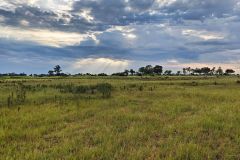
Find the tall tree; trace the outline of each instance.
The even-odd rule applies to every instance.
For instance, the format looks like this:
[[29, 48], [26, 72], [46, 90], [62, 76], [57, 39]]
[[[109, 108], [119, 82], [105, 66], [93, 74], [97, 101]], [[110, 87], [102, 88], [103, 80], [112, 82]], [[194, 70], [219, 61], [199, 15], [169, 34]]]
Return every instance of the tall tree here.
[[191, 74], [192, 69], [190, 68], [192, 67], [187, 67], [186, 70], [188, 73], [189, 74]]
[[216, 74], [221, 75], [223, 75], [223, 70], [220, 66], [216, 71]]
[[133, 69], [130, 69], [130, 72], [132, 76], [136, 73], [135, 72]]
[[213, 67], [210, 72], [212, 76], [213, 74], [214, 76], [216, 69], [216, 67]]
[[61, 71], [62, 71], [60, 65], [56, 65], [54, 68], [54, 73], [55, 71], [56, 75], [60, 75]]
[[145, 74], [153, 74], [154, 70], [152, 66], [153, 65], [147, 65], [145, 68]]
[[145, 67], [140, 67], [139, 69], [139, 73], [144, 74], [145, 72]]
[[130, 71], [129, 70], [125, 70], [124, 73], [125, 76], [128, 76]]
[[163, 67], [159, 65], [157, 65], [153, 68], [153, 72], [156, 74], [161, 75], [163, 71]]

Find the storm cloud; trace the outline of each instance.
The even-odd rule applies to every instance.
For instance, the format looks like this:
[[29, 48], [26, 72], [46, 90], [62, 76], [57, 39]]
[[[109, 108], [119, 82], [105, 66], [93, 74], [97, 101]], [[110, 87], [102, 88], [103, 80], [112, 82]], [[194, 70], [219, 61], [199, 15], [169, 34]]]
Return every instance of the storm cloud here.
[[239, 72], [240, 50], [240, 34], [239, 30], [240, 26], [240, 0], [131, 0], [120, 0], [116, 1], [102, 0], [50, 0], [46, 1], [40, 0], [1, 0], [0, 5], [0, 61], [1, 63], [0, 72], [24, 71], [28, 73], [35, 72], [46, 72], [49, 67], [56, 64], [61, 63], [67, 72], [88, 72], [80, 65], [84, 65], [96, 63], [97, 69], [94, 69], [94, 65], [89, 68], [89, 72], [99, 72], [106, 71], [110, 73], [127, 68], [136, 68], [142, 65], [148, 64], [157, 64], [164, 65], [171, 69], [179, 69], [184, 66], [209, 65], [221, 65], [234, 68]]

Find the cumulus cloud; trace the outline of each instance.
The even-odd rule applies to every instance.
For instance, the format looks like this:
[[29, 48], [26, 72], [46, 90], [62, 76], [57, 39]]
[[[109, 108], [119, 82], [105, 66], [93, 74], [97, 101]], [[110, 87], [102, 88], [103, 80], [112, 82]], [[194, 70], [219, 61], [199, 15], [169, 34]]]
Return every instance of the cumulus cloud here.
[[118, 59], [102, 58], [87, 58], [85, 59], [79, 59], [74, 62], [73, 65], [70, 66], [71, 69], [69, 69], [74, 71], [72, 72], [76, 72], [89, 73], [109, 73], [120, 72], [124, 70], [125, 69], [127, 69], [131, 61]]
[[[12, 27], [0, 27], [0, 38], [14, 39], [20, 41], [28, 41], [41, 44], [42, 45], [57, 47], [62, 47], [67, 46], [78, 45], [82, 42], [90, 39], [97, 42], [97, 40], [94, 36], [94, 34], [87, 34], [71, 33], [42, 29], [24, 29]], [[23, 26], [27, 26], [29, 24], [25, 21], [20, 22]]]

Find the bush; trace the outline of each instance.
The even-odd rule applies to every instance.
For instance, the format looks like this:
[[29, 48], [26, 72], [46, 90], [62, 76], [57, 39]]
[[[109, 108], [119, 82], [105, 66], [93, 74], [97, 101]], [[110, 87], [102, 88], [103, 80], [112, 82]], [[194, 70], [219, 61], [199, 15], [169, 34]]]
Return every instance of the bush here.
[[86, 93], [89, 89], [89, 87], [87, 86], [75, 86], [77, 87], [73, 87], [73, 93]]
[[25, 102], [26, 98], [26, 89], [24, 85], [23, 84], [19, 84], [18, 88], [17, 86], [16, 95], [16, 100], [17, 104], [23, 104]]
[[97, 84], [96, 89], [97, 87], [97, 91], [101, 93], [104, 98], [108, 98], [112, 95], [111, 94], [113, 88], [111, 84], [107, 83], [103, 83], [101, 84]]

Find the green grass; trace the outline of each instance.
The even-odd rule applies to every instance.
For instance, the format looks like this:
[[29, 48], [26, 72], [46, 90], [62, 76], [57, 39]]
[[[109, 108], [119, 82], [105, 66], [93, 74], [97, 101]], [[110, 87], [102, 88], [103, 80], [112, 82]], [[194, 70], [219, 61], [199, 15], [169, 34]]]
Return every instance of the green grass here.
[[[41, 78], [37, 79], [31, 78], [0, 78], [0, 159], [98, 159], [194, 159], [240, 159], [240, 84], [237, 83], [238, 77], [144, 77], [131, 77], [127, 78], [117, 77], [106, 77], [102, 78], [88, 77], [78, 78]], [[55, 86], [59, 85], [63, 87], [70, 86], [93, 86], [102, 83], [109, 83], [114, 87], [110, 98], [102, 97], [101, 93], [96, 92], [92, 93], [88, 92], [84, 93], [64, 92]], [[21, 84], [26, 87], [26, 99], [21, 104], [16, 101], [17, 89]], [[13, 95], [13, 104], [9, 106], [7, 99]]]

